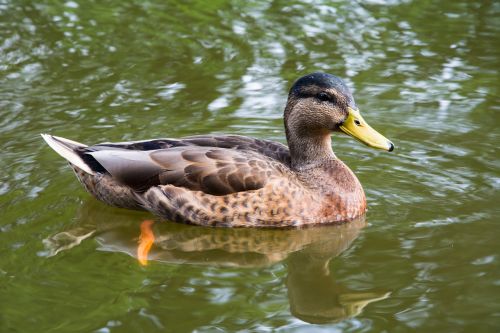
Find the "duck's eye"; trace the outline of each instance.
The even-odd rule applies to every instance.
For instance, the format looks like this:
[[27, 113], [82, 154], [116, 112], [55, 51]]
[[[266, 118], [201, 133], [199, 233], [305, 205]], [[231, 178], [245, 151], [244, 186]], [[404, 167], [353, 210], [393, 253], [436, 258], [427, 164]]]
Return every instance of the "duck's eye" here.
[[330, 100], [330, 96], [327, 94], [323, 92], [322, 92], [318, 94], [317, 97], [320, 101], [328, 101]]

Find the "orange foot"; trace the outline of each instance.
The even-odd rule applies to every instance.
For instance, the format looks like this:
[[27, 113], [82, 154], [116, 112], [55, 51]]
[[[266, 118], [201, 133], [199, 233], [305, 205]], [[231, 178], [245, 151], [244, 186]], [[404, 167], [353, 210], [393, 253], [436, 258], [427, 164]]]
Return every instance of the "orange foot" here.
[[148, 264], [148, 255], [153, 244], [155, 239], [154, 234], [152, 230], [152, 226], [155, 222], [151, 220], [146, 220], [141, 223], [140, 229], [141, 233], [139, 239], [139, 245], [137, 249], [137, 257], [140, 264], [144, 266]]

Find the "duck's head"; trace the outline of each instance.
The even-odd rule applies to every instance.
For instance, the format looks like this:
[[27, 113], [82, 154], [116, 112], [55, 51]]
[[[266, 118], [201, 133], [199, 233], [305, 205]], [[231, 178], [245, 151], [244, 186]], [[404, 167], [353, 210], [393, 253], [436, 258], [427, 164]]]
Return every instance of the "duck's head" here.
[[334, 75], [317, 72], [302, 77], [295, 82], [289, 93], [287, 106], [285, 110], [285, 125], [289, 141], [294, 136], [298, 141], [310, 137], [330, 137], [330, 133], [334, 131], [341, 131], [357, 139], [368, 146], [389, 151], [394, 149], [393, 143], [369, 126], [360, 113], [349, 90], [343, 81]]

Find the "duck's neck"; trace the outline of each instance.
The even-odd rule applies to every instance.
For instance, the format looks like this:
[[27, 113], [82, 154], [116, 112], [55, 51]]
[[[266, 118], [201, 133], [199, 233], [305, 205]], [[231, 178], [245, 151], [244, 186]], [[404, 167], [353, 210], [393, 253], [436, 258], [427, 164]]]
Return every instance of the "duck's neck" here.
[[300, 170], [321, 165], [328, 161], [335, 160], [336, 157], [331, 147], [331, 136], [329, 132], [305, 134], [300, 134], [300, 132], [286, 126], [286, 135], [289, 147], [291, 159], [291, 167], [297, 170]]
[[[292, 168], [298, 171], [308, 169], [312, 167], [318, 167], [329, 161], [337, 159], [331, 147], [331, 132], [325, 128], [317, 125], [314, 121], [312, 123], [308, 114], [300, 111], [302, 110], [294, 110], [297, 106], [298, 101], [294, 96], [289, 96], [284, 112], [284, 123], [287, 141], [289, 146]], [[304, 107], [299, 105], [299, 109]]]

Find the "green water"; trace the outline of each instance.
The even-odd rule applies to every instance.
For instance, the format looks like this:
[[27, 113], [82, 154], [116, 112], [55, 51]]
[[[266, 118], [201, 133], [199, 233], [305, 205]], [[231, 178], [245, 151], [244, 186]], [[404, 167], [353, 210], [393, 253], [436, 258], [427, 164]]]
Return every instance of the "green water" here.
[[[0, 332], [271, 332], [496, 332], [500, 326], [499, 207], [500, 43], [500, 3], [496, 1], [436, 1], [418, 0], [362, 1], [115, 1], [26, 1], [0, 0]], [[365, 222], [303, 230], [236, 230], [204, 228], [157, 222], [153, 227], [156, 238], [147, 267], [137, 263], [136, 252], [141, 222], [151, 215], [106, 207], [85, 193], [64, 161], [43, 143], [38, 133], [45, 132], [88, 143], [216, 133], [235, 133], [285, 142], [281, 117], [289, 86], [301, 75], [320, 69], [346, 79], [366, 120], [396, 144], [393, 154], [372, 150], [347, 137], [334, 137], [334, 150], [357, 174], [367, 193], [369, 209]]]

